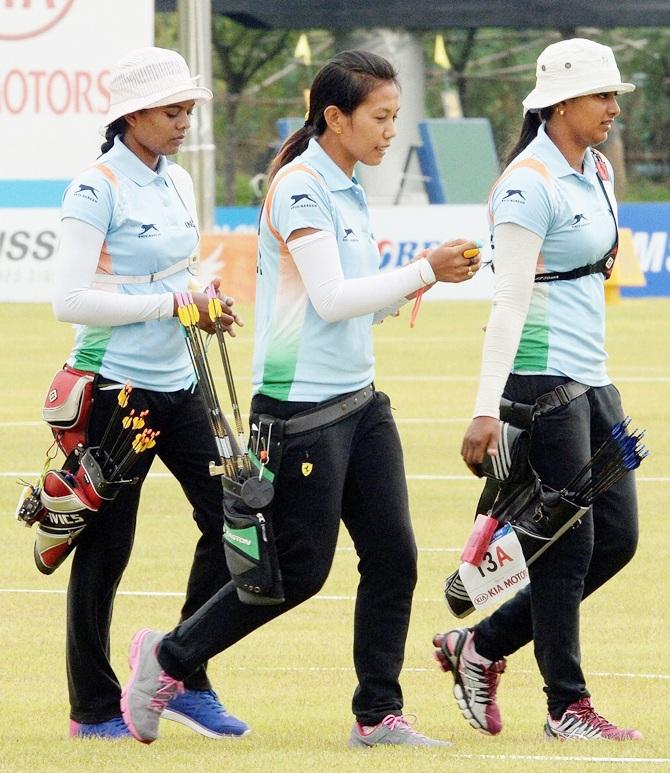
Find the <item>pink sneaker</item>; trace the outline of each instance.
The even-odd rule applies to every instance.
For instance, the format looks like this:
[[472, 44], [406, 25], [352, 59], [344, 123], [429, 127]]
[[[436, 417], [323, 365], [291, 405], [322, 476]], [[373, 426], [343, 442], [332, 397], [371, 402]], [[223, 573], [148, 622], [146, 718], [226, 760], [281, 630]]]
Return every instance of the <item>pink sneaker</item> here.
[[453, 674], [454, 680], [453, 694], [463, 715], [472, 727], [485, 734], [496, 735], [503, 729], [496, 697], [498, 684], [506, 665], [505, 658], [495, 662], [488, 660], [477, 653], [474, 646], [474, 633], [469, 628], [451, 630], [444, 634], [437, 634], [432, 641], [436, 649], [434, 654], [442, 669]]
[[641, 740], [644, 736], [637, 730], [620, 728], [614, 725], [601, 716], [594, 710], [588, 697], [584, 697], [568, 707], [560, 719], [555, 720], [548, 716], [544, 729], [544, 733], [547, 738], [557, 739], [562, 741], [570, 739], [585, 740], [599, 739], [620, 741], [635, 740]]

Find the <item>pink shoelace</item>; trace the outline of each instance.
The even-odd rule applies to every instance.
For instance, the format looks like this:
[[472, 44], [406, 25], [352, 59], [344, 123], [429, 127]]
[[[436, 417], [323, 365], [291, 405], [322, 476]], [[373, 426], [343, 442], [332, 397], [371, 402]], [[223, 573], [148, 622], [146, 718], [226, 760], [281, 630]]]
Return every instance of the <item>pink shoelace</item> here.
[[398, 729], [398, 728], [407, 730], [411, 734], [419, 737], [426, 738], [426, 736], [413, 729], [412, 725], [416, 720], [416, 715], [412, 714], [408, 714], [406, 715], [389, 715], [384, 718], [380, 724], [385, 726], [392, 730]]
[[161, 671], [160, 677], [161, 686], [156, 692], [149, 705], [149, 709], [161, 714], [168, 703], [175, 695], [184, 692], [184, 687], [182, 682], [170, 676], [165, 672]]

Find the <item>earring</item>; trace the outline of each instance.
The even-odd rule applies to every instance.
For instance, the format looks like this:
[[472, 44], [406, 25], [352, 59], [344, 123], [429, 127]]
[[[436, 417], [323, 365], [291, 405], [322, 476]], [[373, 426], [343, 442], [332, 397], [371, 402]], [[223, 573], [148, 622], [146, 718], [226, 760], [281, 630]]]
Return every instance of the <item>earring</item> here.
[[559, 113], [562, 117], [565, 114], [565, 110], [563, 109], [559, 109]]
[[335, 130], [335, 133], [339, 135], [343, 134], [342, 133], [342, 129], [339, 127], [338, 126]]

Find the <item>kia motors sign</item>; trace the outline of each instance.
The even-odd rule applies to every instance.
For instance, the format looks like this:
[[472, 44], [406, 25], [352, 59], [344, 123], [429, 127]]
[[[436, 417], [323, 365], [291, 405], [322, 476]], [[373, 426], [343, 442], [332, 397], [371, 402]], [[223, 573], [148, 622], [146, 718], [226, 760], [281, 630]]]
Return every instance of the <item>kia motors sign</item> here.
[[19, 40], [39, 35], [57, 24], [72, 7], [74, 0], [0, 0], [0, 40]]
[[110, 70], [118, 60], [132, 49], [154, 44], [154, 0], [0, 0], [0, 122], [2, 138], [0, 145], [0, 300], [49, 300], [62, 194], [69, 181], [98, 158], [102, 138], [97, 130], [104, 124], [109, 102], [108, 81]]

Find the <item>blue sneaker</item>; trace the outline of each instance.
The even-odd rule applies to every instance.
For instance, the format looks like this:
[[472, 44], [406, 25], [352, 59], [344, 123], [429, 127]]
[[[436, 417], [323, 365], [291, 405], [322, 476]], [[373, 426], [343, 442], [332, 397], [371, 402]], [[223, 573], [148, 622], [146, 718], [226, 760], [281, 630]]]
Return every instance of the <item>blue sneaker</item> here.
[[74, 720], [70, 720], [69, 735], [73, 738], [92, 738], [114, 740], [133, 738], [128, 728], [122, 717], [118, 716], [106, 721], [98, 723], [80, 723]]
[[218, 739], [228, 737], [240, 737], [250, 733], [250, 727], [244, 722], [228, 713], [225, 708], [220, 702], [216, 693], [212, 689], [204, 691], [186, 689], [181, 693], [174, 696], [167, 704], [162, 714], [162, 718], [180, 723], [209, 738]]

